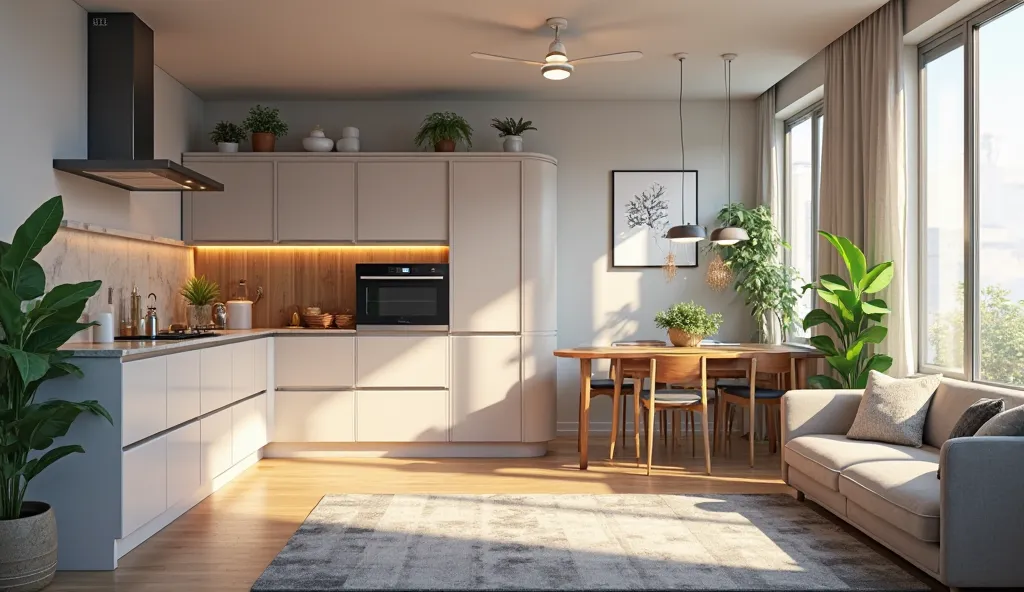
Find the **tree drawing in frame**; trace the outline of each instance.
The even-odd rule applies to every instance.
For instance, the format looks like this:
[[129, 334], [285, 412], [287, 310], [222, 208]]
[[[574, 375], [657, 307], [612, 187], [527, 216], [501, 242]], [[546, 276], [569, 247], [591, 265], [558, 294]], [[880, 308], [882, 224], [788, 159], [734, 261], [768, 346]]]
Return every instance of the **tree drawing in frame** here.
[[613, 171], [612, 222], [612, 267], [661, 267], [674, 260], [675, 267], [697, 267], [697, 248], [695, 244], [682, 244], [669, 242], [665, 235], [669, 228], [686, 223], [695, 223], [697, 219], [697, 171], [666, 170], [662, 171]]

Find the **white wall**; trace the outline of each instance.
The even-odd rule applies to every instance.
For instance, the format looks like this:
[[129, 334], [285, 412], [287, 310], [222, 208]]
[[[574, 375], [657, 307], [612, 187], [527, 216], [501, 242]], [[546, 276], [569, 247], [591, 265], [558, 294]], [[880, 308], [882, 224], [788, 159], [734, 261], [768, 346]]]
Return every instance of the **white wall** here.
[[[618, 169], [674, 169], [680, 167], [677, 104], [670, 102], [457, 102], [435, 103], [401, 102], [297, 102], [263, 103], [278, 106], [293, 133], [279, 142], [279, 150], [300, 150], [301, 138], [319, 123], [330, 138], [339, 138], [341, 126], [359, 126], [363, 151], [415, 150], [411, 141], [423, 116], [435, 110], [454, 110], [467, 118], [475, 130], [475, 150], [501, 150], [495, 130], [488, 127], [491, 117], [516, 116], [533, 120], [539, 131], [525, 135], [526, 150], [550, 154], [558, 159], [558, 293], [559, 347], [608, 343], [619, 339], [664, 337], [653, 325], [653, 314], [675, 302], [694, 300], [726, 315], [721, 337], [727, 340], [749, 340], [753, 327], [741, 300], [733, 292], [715, 293], [705, 284], [706, 257], [702, 256], [699, 269], [680, 269], [674, 281], [667, 283], [660, 269], [610, 270], [610, 171]], [[726, 202], [725, 102], [687, 102], [684, 109], [687, 134], [687, 167], [699, 170], [699, 213], [702, 223], [713, 227], [715, 214]], [[733, 110], [733, 192], [736, 199], [753, 203], [754, 104], [736, 101]], [[571, 361], [559, 361], [559, 420], [563, 429], [575, 430], [578, 366]], [[207, 130], [222, 118], [240, 123], [252, 102], [206, 102], [204, 109]], [[594, 422], [608, 421], [607, 401], [597, 401]]]
[[[132, 193], [52, 169], [53, 158], [87, 158], [87, 22], [85, 10], [71, 0], [5, 0], [0, 3], [0, 127], [3, 131], [0, 152], [0, 236], [7, 241], [24, 218], [41, 203], [56, 194], [64, 195], [65, 218], [172, 238], [180, 238], [180, 193]], [[155, 74], [155, 157], [179, 160], [181, 152], [188, 151], [201, 131], [202, 101], [157, 67]]]

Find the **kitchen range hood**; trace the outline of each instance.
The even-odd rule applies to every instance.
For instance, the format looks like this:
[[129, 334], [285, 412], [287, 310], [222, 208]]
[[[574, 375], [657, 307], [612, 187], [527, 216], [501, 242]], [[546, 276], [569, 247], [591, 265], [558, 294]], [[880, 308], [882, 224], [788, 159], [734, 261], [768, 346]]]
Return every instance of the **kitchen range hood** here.
[[88, 159], [54, 159], [52, 168], [132, 191], [224, 191], [222, 184], [168, 159], [154, 159], [154, 52], [153, 31], [133, 13], [89, 13], [87, 93], [88, 103]]

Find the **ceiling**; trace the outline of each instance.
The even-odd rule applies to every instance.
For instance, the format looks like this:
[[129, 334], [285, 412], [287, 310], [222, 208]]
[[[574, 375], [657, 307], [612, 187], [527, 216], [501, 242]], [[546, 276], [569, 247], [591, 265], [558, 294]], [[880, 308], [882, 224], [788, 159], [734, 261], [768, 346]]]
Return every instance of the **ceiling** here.
[[[252, 98], [395, 99], [441, 98], [538, 100], [623, 99], [675, 99], [678, 92], [678, 64], [671, 55], [686, 51], [686, 96], [691, 99], [724, 97], [722, 53], [740, 54], [733, 66], [733, 90], [735, 98], [756, 97], [883, 4], [882, 0], [76, 0], [87, 10], [135, 11], [155, 32], [155, 63], [204, 99]], [[639, 62], [582, 64], [570, 79], [558, 82], [544, 79], [536, 66], [478, 60], [468, 56], [475, 51], [542, 61], [554, 33], [544, 25], [546, 17], [568, 17], [570, 25], [563, 37], [570, 58], [638, 49], [645, 54]]]

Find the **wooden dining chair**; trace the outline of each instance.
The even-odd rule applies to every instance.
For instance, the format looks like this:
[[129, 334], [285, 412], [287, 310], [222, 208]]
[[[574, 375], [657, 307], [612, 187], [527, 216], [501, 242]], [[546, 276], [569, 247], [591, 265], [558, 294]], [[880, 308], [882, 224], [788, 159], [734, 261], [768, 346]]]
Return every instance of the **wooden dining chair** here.
[[[590, 397], [607, 396], [614, 398], [615, 366], [614, 360], [609, 369], [608, 378], [591, 379]], [[629, 396], [632, 392], [632, 383], [638, 379], [641, 383], [648, 375], [649, 369], [645, 363], [642, 368], [634, 368], [623, 373], [622, 396]], [[635, 341], [617, 341], [612, 343], [612, 347], [633, 346], [656, 347], [666, 347], [667, 343], [662, 340], [637, 340]], [[623, 404], [621, 411], [621, 426], [623, 441], [625, 445], [626, 429], [626, 408]], [[612, 423], [618, 421], [619, 407], [613, 402], [613, 408]], [[662, 430], [667, 434], [667, 425]], [[612, 429], [613, 435], [616, 430]]]
[[[788, 353], [760, 353], [750, 359], [748, 373], [745, 383], [718, 386], [719, 404], [723, 405], [723, 412], [717, 415], [716, 433], [721, 432], [727, 444], [731, 442], [732, 424], [732, 412], [737, 407], [749, 410], [749, 466], [754, 467], [754, 430], [757, 404], [765, 406], [768, 437], [771, 451], [775, 452], [775, 442], [780, 432], [781, 419], [780, 414], [782, 397], [792, 385], [793, 376], [795, 376], [795, 362]], [[758, 386], [758, 375], [766, 375], [773, 387]]]
[[[647, 413], [647, 475], [650, 475], [653, 457], [653, 434], [655, 414], [659, 409], [692, 411], [701, 413], [704, 442], [705, 468], [707, 474], [711, 475], [711, 467], [709, 426], [707, 412], [707, 371], [706, 358], [694, 356], [661, 355], [652, 357], [650, 361], [650, 377], [653, 388], [641, 390], [634, 398], [634, 414], [640, 416], [641, 406]], [[701, 390], [660, 388], [655, 387], [658, 383], [675, 384], [699, 384]], [[638, 466], [640, 461], [639, 444], [639, 435], [635, 434]]]

